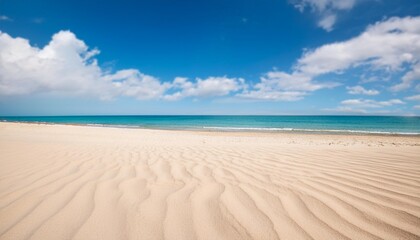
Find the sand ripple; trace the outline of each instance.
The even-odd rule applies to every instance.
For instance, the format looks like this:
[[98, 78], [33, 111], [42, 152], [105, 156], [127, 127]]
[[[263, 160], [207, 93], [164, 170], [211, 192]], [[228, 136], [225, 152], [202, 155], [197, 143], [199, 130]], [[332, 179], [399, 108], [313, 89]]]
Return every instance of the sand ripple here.
[[223, 239], [420, 239], [420, 139], [407, 137], [342, 136], [239, 133], [211, 133], [164, 131], [0, 123], [0, 239]]

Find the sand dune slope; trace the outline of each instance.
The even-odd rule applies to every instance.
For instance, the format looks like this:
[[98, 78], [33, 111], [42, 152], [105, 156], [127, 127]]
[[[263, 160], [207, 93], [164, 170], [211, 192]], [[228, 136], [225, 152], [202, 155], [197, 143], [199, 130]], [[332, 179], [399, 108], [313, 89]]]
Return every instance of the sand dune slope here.
[[0, 239], [210, 239], [420, 239], [420, 139], [404, 137], [303, 135], [279, 134], [191, 132], [102, 128], [93, 127], [0, 123]]

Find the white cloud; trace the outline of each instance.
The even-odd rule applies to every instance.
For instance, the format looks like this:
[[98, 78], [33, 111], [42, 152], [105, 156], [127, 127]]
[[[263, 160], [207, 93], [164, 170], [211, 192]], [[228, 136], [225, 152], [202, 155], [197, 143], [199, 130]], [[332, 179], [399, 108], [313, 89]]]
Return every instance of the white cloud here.
[[314, 77], [325, 74], [334, 73], [340, 73], [346, 70], [363, 66], [370, 67], [369, 71], [381, 70], [391, 72], [397, 72], [405, 71], [401, 84], [395, 85], [392, 90], [401, 90], [409, 87], [412, 81], [420, 79], [420, 17], [407, 17], [403, 18], [393, 18], [379, 22], [370, 26], [360, 35], [347, 41], [327, 44], [306, 53], [299, 59], [295, 67], [295, 71], [305, 75]]
[[152, 76], [146, 75], [142, 73], [135, 69], [128, 69], [124, 70], [120, 70], [114, 74], [110, 74], [103, 76], [103, 79], [108, 82], [111, 82], [113, 86], [112, 92], [116, 95], [121, 95], [125, 96], [134, 97], [137, 99], [142, 100], [157, 99], [161, 97], [167, 89], [169, 89], [171, 85], [170, 83], [162, 83], [156, 78]]
[[420, 101], [420, 94], [411, 96], [405, 98], [406, 100], [415, 101]]
[[149, 99], [158, 98], [163, 92], [168, 84], [160, 83], [158, 79], [141, 73], [137, 70], [133, 69], [122, 70], [115, 73], [110, 73], [103, 70], [98, 66], [97, 61], [94, 57], [100, 52], [96, 49], [90, 50], [84, 42], [80, 40], [70, 31], [61, 31], [53, 35], [52, 39], [44, 48], [39, 48], [31, 46], [28, 40], [21, 38], [13, 38], [5, 33], [0, 33], [0, 94], [4, 95], [25, 94], [36, 92], [56, 92], [72, 94], [83, 94], [96, 96], [105, 99], [109, 99], [119, 95], [132, 96], [139, 99]]
[[375, 90], [368, 90], [363, 87], [359, 85], [351, 87], [347, 87], [348, 93], [351, 94], [355, 95], [359, 94], [364, 95], [378, 95], [379, 93], [379, 91]]
[[354, 0], [291, 0], [292, 4], [300, 11], [302, 12], [306, 9], [308, 9], [312, 12], [316, 13], [319, 16], [318, 25], [320, 27], [327, 31], [332, 31], [337, 19], [337, 13], [341, 11], [351, 10], [355, 6], [358, 1]]
[[420, 61], [418, 58], [414, 61], [418, 61], [417, 62], [416, 64], [412, 66], [412, 70], [406, 73], [402, 78], [402, 82], [392, 87], [391, 86], [391, 90], [396, 91], [400, 91], [406, 89], [410, 87], [413, 81], [418, 80], [420, 80], [420, 65], [419, 61]]
[[[341, 74], [350, 69], [361, 67], [367, 68], [369, 72], [381, 71], [385, 71], [390, 74], [398, 72], [403, 72], [402, 83], [394, 85], [391, 89], [396, 90], [402, 90], [408, 88], [414, 80], [420, 80], [420, 17], [406, 17], [404, 18], [391, 18], [367, 27], [367, 29], [360, 35], [349, 40], [330, 44], [326, 44], [311, 51], [307, 51], [297, 62], [292, 73], [288, 73], [281, 71], [273, 71], [269, 72], [262, 77], [258, 83], [254, 85], [252, 90], [239, 94], [239, 96], [257, 99], [285, 100], [290, 101], [302, 99], [309, 92], [319, 90], [325, 88], [332, 88], [339, 85], [337, 82], [315, 82], [314, 79], [322, 75], [331, 74]], [[358, 93], [368, 95], [377, 95], [379, 92], [375, 90], [367, 90], [356, 86], [355, 89], [349, 89], [352, 94]]]
[[298, 62], [297, 68], [301, 71], [313, 75], [317, 75], [345, 70], [352, 67], [356, 67], [362, 65], [370, 65], [375, 68], [385, 68], [388, 70], [397, 70], [401, 69], [403, 63], [415, 63], [418, 59], [420, 55], [420, 17], [407, 17], [405, 18], [394, 18], [369, 26], [365, 32], [358, 36], [347, 41], [324, 45], [312, 51], [306, 53]]
[[303, 75], [305, 74], [295, 73], [289, 74], [284, 72], [278, 71], [271, 71], [262, 76], [259, 83], [258, 83], [253, 86], [253, 90], [245, 92], [238, 94], [239, 97], [258, 100], [286, 101], [294, 101], [301, 100], [308, 93], [306, 92], [315, 91], [324, 88], [331, 88], [338, 85], [335, 83], [318, 83], [311, 81], [310, 77]]
[[405, 104], [404, 102], [398, 99], [393, 99], [385, 101], [377, 101], [369, 99], [349, 99], [341, 102], [341, 104], [345, 106], [349, 106], [359, 108], [379, 108], [391, 106], [396, 105]]
[[324, 17], [318, 22], [318, 26], [322, 28], [328, 32], [332, 31], [333, 29], [333, 27], [336, 21], [336, 16], [335, 14], [331, 14]]
[[199, 98], [224, 96], [229, 94], [232, 92], [236, 92], [246, 88], [245, 80], [241, 78], [229, 78], [225, 76], [223, 77], [211, 77], [204, 79], [197, 78], [195, 82], [190, 82], [187, 78], [177, 77], [173, 82], [172, 87], [180, 90], [174, 93], [165, 95], [163, 99], [170, 100], [176, 100], [181, 99], [187, 97], [195, 97]]
[[360, 77], [360, 83], [365, 84], [363, 83], [367, 83], [376, 82], [382, 80], [387, 80], [385, 81], [389, 80], [389, 77], [381, 77], [377, 76], [377, 74], [371, 76], [366, 74], [362, 74]]
[[[420, 101], [420, 94], [416, 94], [418, 95], [408, 96], [410, 97], [405, 97], [406, 100], [411, 101]], [[420, 105], [415, 105], [414, 104], [413, 109], [420, 110]]]
[[99, 52], [96, 50], [88, 50], [88, 47], [72, 33], [68, 31], [61, 31], [55, 34], [49, 44], [41, 49], [30, 45], [28, 40], [21, 38], [13, 38], [5, 33], [0, 33], [0, 93], [4, 95], [13, 94], [24, 94], [32, 92], [47, 91], [64, 91], [83, 92], [88, 88], [95, 88], [103, 85], [99, 80], [102, 74], [101, 70], [97, 65], [96, 59], [91, 58]]
[[[107, 99], [111, 99], [120, 96], [132, 97], [140, 100], [159, 99], [174, 100], [187, 97], [204, 97], [223, 96], [245, 88], [245, 82], [242, 78], [211, 77], [204, 79], [197, 79], [194, 83], [182, 78], [177, 78], [172, 82], [162, 82], [158, 78], [144, 74], [136, 69], [125, 69], [114, 72], [105, 71], [99, 66], [95, 57], [100, 52], [96, 49], [90, 50], [87, 45], [70, 31], [61, 31], [53, 35], [52, 40], [42, 48], [31, 46], [28, 40], [21, 38], [14, 38], [5, 33], [0, 32], [0, 95], [12, 95], [40, 93], [81, 94]], [[170, 89], [181, 90], [173, 94], [166, 94]]]
[[329, 108], [323, 109], [324, 111], [333, 112], [351, 113], [364, 114], [386, 114], [395, 113], [395, 110], [389, 109], [389, 107], [406, 104], [399, 99], [392, 99], [384, 101], [378, 101], [370, 99], [349, 99], [341, 101], [340, 105], [335, 108]]
[[368, 112], [367, 110], [363, 109], [359, 109], [346, 106], [340, 106], [336, 108], [327, 108], [323, 109], [324, 111], [333, 112], [350, 113], [363, 114], [367, 114]]
[[237, 96], [241, 98], [253, 100], [270, 101], [297, 101], [303, 99], [306, 94], [305, 92], [293, 91], [268, 91], [255, 90], [251, 91], [245, 91], [241, 93], [237, 94]]
[[356, 3], [356, 0], [296, 0], [292, 2], [297, 9], [304, 12], [305, 8], [309, 8], [313, 11], [324, 12], [332, 10], [348, 10], [353, 8]]
[[272, 71], [264, 75], [261, 79], [261, 83], [257, 84], [257, 88], [264, 89], [269, 89], [274, 90], [278, 89], [285, 90], [308, 91], [313, 91], [318, 90], [322, 88], [329, 87], [329, 84], [324, 84], [312, 82], [310, 77], [303, 74], [294, 72], [295, 73], [289, 74], [284, 72], [278, 71]]

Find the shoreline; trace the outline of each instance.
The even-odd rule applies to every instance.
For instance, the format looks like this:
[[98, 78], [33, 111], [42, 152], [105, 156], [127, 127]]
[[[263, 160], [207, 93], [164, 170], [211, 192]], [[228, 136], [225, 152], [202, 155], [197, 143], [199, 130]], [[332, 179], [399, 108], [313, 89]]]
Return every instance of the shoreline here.
[[197, 132], [224, 133], [245, 133], [278, 134], [325, 135], [357, 136], [378, 136], [401, 137], [409, 137], [420, 138], [420, 133], [402, 132], [387, 132], [375, 131], [353, 130], [324, 129], [313, 129], [273, 128], [232, 127], [220, 127], [184, 128], [146, 127], [130, 125], [99, 124], [62, 123], [46, 122], [24, 121], [14, 121], [2, 120], [0, 123], [32, 124], [41, 125], [54, 125], [71, 126], [94, 127], [125, 129], [159, 130], [164, 131]]
[[92, 126], [81, 124], [64, 124], [34, 123], [0, 122], [0, 138], [2, 130], [10, 128], [28, 129], [39, 128], [39, 131], [55, 131], [55, 134], [60, 135], [65, 132], [73, 130], [78, 132], [82, 132], [102, 134], [114, 134], [141, 135], [145, 134], [158, 138], [162, 135], [177, 136], [182, 136], [190, 138], [220, 139], [227, 140], [234, 142], [254, 141], [259, 142], [272, 141], [274, 145], [277, 143], [295, 145], [303, 144], [304, 146], [315, 145], [334, 145], [341, 148], [350, 146], [369, 147], [375, 146], [378, 147], [389, 146], [396, 147], [401, 146], [420, 147], [420, 137], [411, 135], [386, 135], [364, 134], [347, 134], [309, 133], [287, 132], [244, 131], [212, 131], [165, 129], [143, 128], [130, 128], [109, 126]]

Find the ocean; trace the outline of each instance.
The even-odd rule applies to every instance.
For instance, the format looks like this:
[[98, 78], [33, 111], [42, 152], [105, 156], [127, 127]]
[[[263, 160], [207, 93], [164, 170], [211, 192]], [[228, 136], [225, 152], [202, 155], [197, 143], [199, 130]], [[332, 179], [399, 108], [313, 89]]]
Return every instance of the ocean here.
[[221, 131], [258, 131], [281, 132], [333, 133], [364, 134], [390, 134], [413, 135], [420, 135], [420, 117], [380, 116], [197, 116], [192, 116], [188, 115], [182, 116], [166, 116], [160, 115], [156, 116], [132, 115], [127, 116], [47, 116], [25, 117], [0, 117], [0, 121], [23, 122], [58, 124], [70, 124], [117, 127], [159, 129], [196, 130]]

